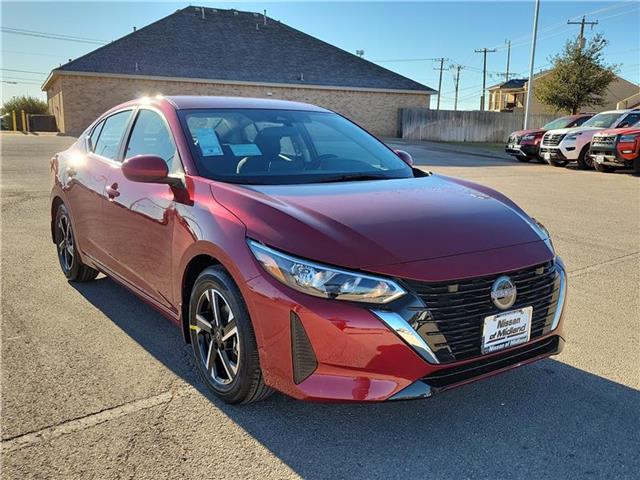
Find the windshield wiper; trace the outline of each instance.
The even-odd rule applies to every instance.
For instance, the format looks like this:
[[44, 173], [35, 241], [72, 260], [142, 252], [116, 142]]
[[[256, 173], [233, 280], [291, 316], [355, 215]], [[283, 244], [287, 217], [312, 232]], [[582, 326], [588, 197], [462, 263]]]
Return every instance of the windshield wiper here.
[[391, 179], [395, 177], [389, 177], [385, 175], [367, 174], [361, 174], [355, 173], [353, 174], [344, 174], [326, 177], [316, 180], [312, 183], [325, 183], [347, 181], [365, 181], [370, 180]]

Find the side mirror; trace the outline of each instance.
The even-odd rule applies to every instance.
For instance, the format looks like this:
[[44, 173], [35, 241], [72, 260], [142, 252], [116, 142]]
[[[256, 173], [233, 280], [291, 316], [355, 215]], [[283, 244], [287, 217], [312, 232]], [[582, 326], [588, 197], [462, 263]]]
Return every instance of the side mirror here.
[[169, 177], [168, 167], [165, 161], [160, 157], [153, 155], [137, 155], [124, 161], [121, 168], [123, 173], [126, 178], [134, 182], [149, 183], [174, 184], [174, 179]]
[[414, 163], [413, 160], [412, 156], [407, 152], [402, 150], [394, 150], [394, 151], [399, 158], [405, 162], [408, 166], [412, 167]]

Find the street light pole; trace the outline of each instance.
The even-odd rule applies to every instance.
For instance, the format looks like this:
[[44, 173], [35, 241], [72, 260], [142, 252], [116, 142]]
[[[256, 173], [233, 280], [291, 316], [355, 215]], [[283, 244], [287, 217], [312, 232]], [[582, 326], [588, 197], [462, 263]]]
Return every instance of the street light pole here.
[[532, 40], [529, 75], [526, 100], [524, 122], [524, 127], [525, 131], [528, 127], [528, 122], [530, 110], [530, 105], [531, 95], [533, 88], [533, 76], [535, 57], [535, 52], [537, 36], [538, 20], [540, 5], [540, 0], [535, 0], [535, 8]]

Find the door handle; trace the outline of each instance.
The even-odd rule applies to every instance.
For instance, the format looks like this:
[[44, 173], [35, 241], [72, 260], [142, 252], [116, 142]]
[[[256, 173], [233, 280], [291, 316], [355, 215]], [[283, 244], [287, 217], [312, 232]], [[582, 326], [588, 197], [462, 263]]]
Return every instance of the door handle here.
[[111, 186], [107, 186], [106, 188], [107, 196], [108, 196], [110, 200], [120, 195], [120, 193], [118, 190], [118, 184], [114, 182]]

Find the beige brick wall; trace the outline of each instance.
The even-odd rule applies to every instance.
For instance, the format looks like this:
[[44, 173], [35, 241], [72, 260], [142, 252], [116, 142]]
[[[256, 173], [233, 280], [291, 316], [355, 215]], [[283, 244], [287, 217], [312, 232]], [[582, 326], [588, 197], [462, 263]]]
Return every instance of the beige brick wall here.
[[65, 132], [64, 115], [64, 107], [62, 91], [63, 80], [61, 79], [52, 84], [47, 91], [47, 95], [49, 112], [55, 116], [58, 130], [62, 132]]
[[125, 78], [64, 75], [57, 78], [46, 91], [51, 111], [56, 116], [60, 130], [73, 135], [81, 133], [96, 117], [117, 104], [146, 95], [211, 95], [276, 98], [306, 102], [324, 107], [339, 112], [378, 136], [396, 136], [398, 125], [398, 112], [401, 107], [429, 107], [429, 94], [411, 92], [403, 93], [285, 87], [256, 86], [225, 84], [201, 83], [182, 81], [135, 79]]

